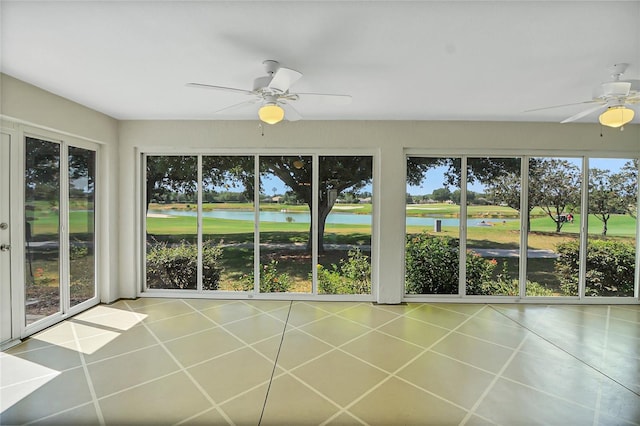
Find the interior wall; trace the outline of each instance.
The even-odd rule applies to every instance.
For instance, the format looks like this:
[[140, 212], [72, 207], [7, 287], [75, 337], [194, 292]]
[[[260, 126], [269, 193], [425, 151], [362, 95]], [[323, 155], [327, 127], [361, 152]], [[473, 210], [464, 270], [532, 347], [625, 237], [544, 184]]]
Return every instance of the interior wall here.
[[139, 212], [138, 191], [142, 177], [136, 172], [140, 152], [199, 152], [242, 151], [247, 153], [264, 152], [269, 149], [335, 150], [341, 152], [350, 149], [368, 149], [379, 153], [378, 214], [380, 220], [378, 229], [378, 303], [399, 303], [403, 296], [404, 215], [406, 186], [404, 170], [406, 149], [420, 150], [437, 155], [467, 154], [486, 155], [503, 153], [553, 155], [609, 155], [615, 152], [628, 156], [640, 156], [640, 125], [627, 126], [623, 132], [593, 124], [570, 124], [536, 123], [394, 121], [315, 121], [284, 122], [274, 126], [265, 125], [263, 135], [257, 121], [121, 121], [119, 130], [120, 216], [119, 236], [120, 240], [119, 273], [120, 297], [136, 297], [138, 283], [137, 272], [140, 260], [138, 218]]
[[[98, 195], [98, 202], [102, 202], [102, 207], [97, 207], [102, 219], [99, 231], [101, 240], [100, 245], [101, 253], [99, 263], [99, 277], [101, 302], [110, 302], [118, 298], [117, 272], [118, 268], [118, 233], [113, 231], [119, 227], [118, 190], [118, 121], [111, 117], [59, 96], [4, 74], [0, 74], [0, 116], [2, 120], [2, 127], [13, 131], [19, 141], [24, 140], [23, 135], [25, 130], [50, 135], [60, 139], [71, 138], [85, 139], [100, 145], [99, 175], [102, 179], [102, 195]], [[24, 234], [19, 227], [14, 227], [16, 237]], [[24, 162], [23, 158], [12, 158], [19, 164]], [[22, 156], [22, 150], [15, 149]], [[19, 243], [24, 247], [24, 240]]]

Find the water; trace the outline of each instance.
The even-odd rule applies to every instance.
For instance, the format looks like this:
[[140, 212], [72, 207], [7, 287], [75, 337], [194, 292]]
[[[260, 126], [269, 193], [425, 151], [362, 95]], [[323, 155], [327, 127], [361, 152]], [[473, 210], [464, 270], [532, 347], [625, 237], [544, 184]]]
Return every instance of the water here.
[[[273, 222], [286, 223], [289, 216], [295, 223], [310, 223], [310, 214], [297, 212], [259, 211], [260, 222]], [[335, 213], [330, 213], [326, 221], [327, 224], [367, 225], [372, 225], [372, 218], [370, 214], [356, 214], [337, 212]], [[252, 221], [255, 216], [253, 211], [230, 210], [216, 210], [203, 212], [203, 217], [223, 219]], [[459, 219], [455, 218], [423, 217], [406, 217], [406, 225], [413, 226], [433, 227], [435, 219], [440, 220], [443, 226], [459, 226]], [[149, 214], [160, 214], [174, 216], [187, 216], [192, 217], [196, 216], [196, 211], [170, 210], [149, 210]], [[467, 220], [467, 226], [490, 226], [491, 223], [498, 223], [504, 221], [501, 219], [491, 219], [471, 218]], [[509, 222], [514, 221], [514, 219], [506, 219], [505, 222]]]

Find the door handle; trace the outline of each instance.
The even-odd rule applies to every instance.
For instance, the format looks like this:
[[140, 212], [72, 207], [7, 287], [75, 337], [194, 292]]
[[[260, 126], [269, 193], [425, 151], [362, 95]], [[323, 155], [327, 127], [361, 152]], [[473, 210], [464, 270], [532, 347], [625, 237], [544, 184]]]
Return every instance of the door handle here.
[[0, 251], [9, 251], [11, 246], [8, 244], [4, 244], [0, 245]]

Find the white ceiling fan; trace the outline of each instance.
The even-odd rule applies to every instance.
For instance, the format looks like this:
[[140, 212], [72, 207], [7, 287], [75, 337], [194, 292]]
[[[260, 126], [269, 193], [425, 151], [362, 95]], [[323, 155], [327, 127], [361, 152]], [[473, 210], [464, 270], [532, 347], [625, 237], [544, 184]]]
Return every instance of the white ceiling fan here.
[[251, 96], [251, 99], [229, 106], [214, 112], [215, 113], [259, 104], [258, 116], [264, 123], [275, 124], [283, 120], [294, 121], [300, 120], [302, 117], [290, 103], [305, 98], [313, 98], [336, 105], [345, 105], [351, 103], [351, 96], [341, 94], [295, 93], [290, 91], [290, 87], [302, 77], [301, 73], [292, 69], [281, 67], [278, 61], [266, 59], [263, 63], [268, 75], [254, 79], [253, 89], [249, 90], [199, 83], [187, 83], [189, 87], [219, 90], [237, 93]]
[[635, 114], [633, 109], [628, 108], [629, 105], [640, 103], [640, 80], [619, 80], [629, 66], [627, 63], [619, 63], [613, 65], [610, 69], [613, 81], [603, 83], [595, 90], [591, 100], [580, 102], [535, 109], [526, 111], [527, 112], [584, 104], [594, 104], [594, 106], [578, 113], [560, 122], [563, 123], [569, 123], [596, 112], [604, 109], [604, 111], [599, 118], [600, 123], [606, 126], [617, 128], [623, 126], [633, 120]]

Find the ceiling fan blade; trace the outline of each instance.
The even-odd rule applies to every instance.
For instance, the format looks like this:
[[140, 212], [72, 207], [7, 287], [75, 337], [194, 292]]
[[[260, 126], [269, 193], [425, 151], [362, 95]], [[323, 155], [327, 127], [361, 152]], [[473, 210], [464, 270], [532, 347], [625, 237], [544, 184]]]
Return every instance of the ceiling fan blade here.
[[211, 85], [198, 83], [187, 83], [186, 85], [189, 87], [210, 89], [226, 91], [241, 93], [246, 94], [254, 94], [254, 92], [247, 90], [228, 87]]
[[591, 104], [596, 103], [600, 104], [605, 103], [600, 100], [588, 100], [590, 101], [585, 101], [573, 103], [557, 105], [552, 106], [533, 109], [522, 111], [526, 113], [531, 112], [540, 111], [550, 109], [565, 107], [578, 105], [587, 104]]
[[575, 121], [592, 113], [601, 109], [605, 109], [607, 106], [606, 104], [604, 105], [599, 105], [597, 106], [583, 111], [560, 122], [563, 124]]
[[288, 121], [298, 121], [302, 119], [302, 117], [298, 111], [291, 105], [287, 103], [283, 102], [279, 102], [279, 103], [283, 108], [285, 111], [285, 119]]
[[218, 110], [213, 112], [213, 114], [215, 114], [228, 111], [242, 108], [246, 106], [254, 105], [260, 101], [260, 99], [254, 99], [246, 101], [245, 101], [235, 104], [229, 106]]
[[351, 95], [333, 94], [307, 93], [296, 93], [300, 99], [311, 99], [316, 100], [333, 105], [347, 105], [351, 103], [352, 99]]
[[298, 81], [303, 75], [299, 72], [288, 68], [280, 67], [275, 73], [268, 87], [277, 91], [284, 93], [288, 91], [291, 85]]

